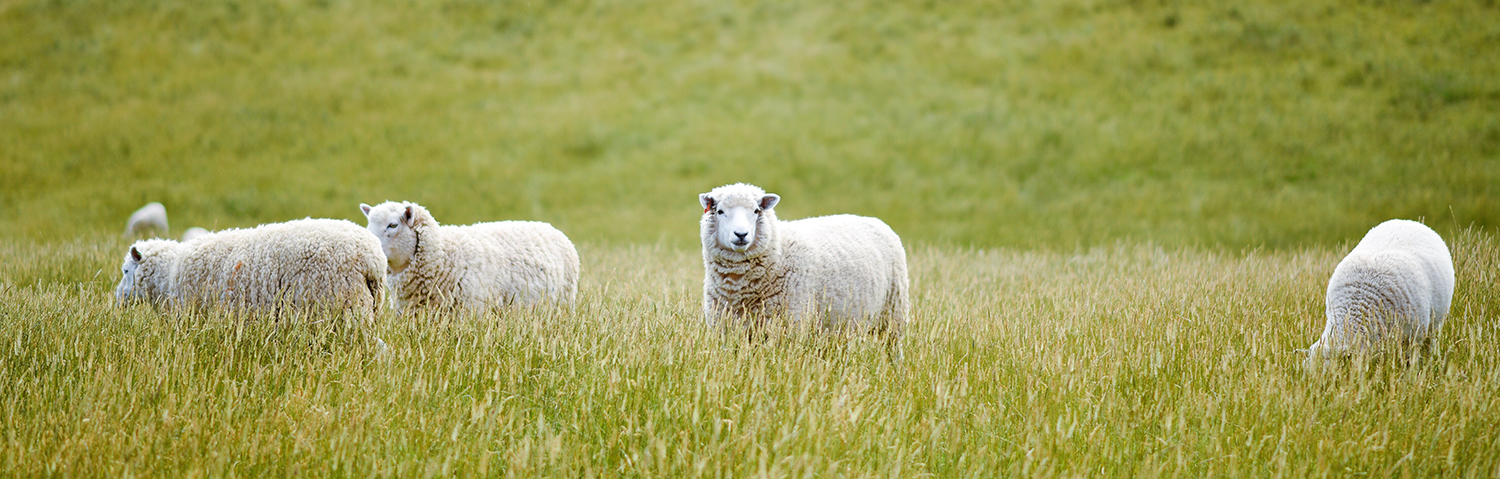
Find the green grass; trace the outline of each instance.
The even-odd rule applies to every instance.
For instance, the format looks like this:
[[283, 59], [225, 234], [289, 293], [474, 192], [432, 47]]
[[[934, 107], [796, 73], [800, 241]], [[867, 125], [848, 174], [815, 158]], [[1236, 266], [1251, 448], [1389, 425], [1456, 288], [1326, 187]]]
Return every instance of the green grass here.
[[582, 245], [585, 273], [576, 313], [542, 311], [426, 322], [383, 316], [375, 330], [392, 348], [379, 358], [342, 336], [302, 323], [267, 324], [159, 314], [145, 307], [113, 308], [107, 278], [93, 275], [115, 255], [87, 243], [0, 251], [5, 276], [36, 284], [0, 283], [8, 305], [0, 314], [1, 461], [7, 474], [166, 475], [312, 475], [717, 476], [1243, 476], [1488, 476], [1500, 472], [1500, 358], [1494, 346], [1500, 246], [1495, 235], [1468, 231], [1453, 239], [1459, 286], [1439, 346], [1444, 355], [1407, 371], [1388, 368], [1330, 379], [1307, 375], [1294, 349], [1307, 347], [1322, 330], [1321, 292], [1342, 250], [1224, 253], [1120, 245], [1076, 254], [920, 247], [911, 254], [914, 307], [904, 363], [894, 367], [873, 338], [833, 350], [797, 341], [748, 345], [723, 339], [700, 324], [698, 255], [665, 247]]
[[[1500, 322], [1500, 6], [1493, 1], [1095, 1], [1021, 2], [233, 1], [0, 0], [0, 412], [0, 475], [171, 476], [878, 476], [1191, 477], [1500, 476]], [[421, 202], [446, 224], [524, 218], [552, 222], [578, 242], [584, 264], [578, 309], [413, 322], [386, 313], [372, 329], [392, 347], [377, 358], [352, 336], [301, 320], [273, 324], [113, 307], [111, 293], [128, 242], [118, 236], [130, 211], [151, 200], [167, 204], [175, 235], [190, 226], [235, 227], [312, 216], [361, 220], [355, 206], [389, 199]], [[848, 212], [881, 217], [903, 236], [910, 255], [914, 303], [904, 363], [892, 366], [874, 340], [833, 348], [816, 339], [749, 345], [723, 339], [700, 324], [696, 194], [731, 181], [750, 181], [782, 195], [781, 218]], [[1321, 333], [1323, 288], [1337, 261], [1368, 228], [1388, 218], [1425, 219], [1453, 247], [1459, 283], [1437, 357], [1410, 370], [1386, 367], [1322, 379], [1305, 374], [1295, 353]]]
[[120, 230], [128, 212], [152, 200], [165, 202], [179, 231], [188, 226], [229, 227], [310, 216], [358, 219], [356, 204], [391, 199], [423, 202], [444, 222], [463, 223], [504, 218], [547, 220], [577, 238], [615, 243], [660, 242], [691, 247], [697, 193], [734, 180], [753, 182], [782, 195], [785, 219], [840, 212], [880, 216], [909, 240], [959, 245], [1084, 249], [1122, 239], [1169, 245], [1295, 247], [1355, 239], [1376, 222], [1395, 217], [1425, 218], [1447, 235], [1469, 225], [1500, 224], [1500, 8], [1492, 1], [1374, 2], [1165, 2], [1119, 1], [1001, 2], [618, 2], [74, 1], [8, 1], [0, 6], [0, 202], [4, 235], [46, 239]]

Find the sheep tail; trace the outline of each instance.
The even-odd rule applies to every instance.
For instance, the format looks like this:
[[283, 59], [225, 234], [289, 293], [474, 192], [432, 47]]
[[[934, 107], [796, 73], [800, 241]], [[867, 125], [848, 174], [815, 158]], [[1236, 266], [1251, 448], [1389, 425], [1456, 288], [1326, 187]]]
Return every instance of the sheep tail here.
[[367, 271], [365, 275], [366, 286], [371, 295], [372, 301], [371, 320], [378, 316], [386, 300], [385, 296], [386, 291], [383, 274], [379, 271], [372, 272]]

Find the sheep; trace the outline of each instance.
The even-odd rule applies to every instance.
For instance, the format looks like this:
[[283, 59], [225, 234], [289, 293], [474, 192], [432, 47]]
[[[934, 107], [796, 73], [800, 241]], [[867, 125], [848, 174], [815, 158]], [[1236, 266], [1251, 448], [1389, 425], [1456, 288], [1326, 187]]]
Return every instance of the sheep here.
[[129, 218], [123, 236], [130, 237], [151, 233], [165, 236], [169, 229], [166, 209], [160, 202], [151, 202], [132, 213]]
[[407, 313], [422, 311], [448, 312], [497, 310], [510, 306], [562, 305], [571, 309], [576, 297], [580, 266], [577, 251], [566, 235], [546, 222], [500, 221], [461, 226], [441, 226], [425, 208], [415, 203], [388, 201], [375, 206], [360, 204], [360, 210], [366, 215], [369, 231], [377, 237], [387, 258], [388, 278], [398, 310]]
[[378, 241], [353, 222], [325, 219], [304, 219], [246, 229], [231, 229], [202, 235], [188, 242], [156, 239], [136, 241], [126, 254], [115, 298], [120, 305], [146, 301], [158, 309], [177, 308], [193, 311], [223, 308], [235, 311], [279, 313], [284, 310], [344, 310], [363, 323], [372, 320], [385, 300], [385, 260]]
[[1377, 347], [1383, 345], [1396, 345], [1404, 356], [1414, 345], [1429, 350], [1448, 313], [1455, 284], [1453, 263], [1447, 245], [1437, 233], [1421, 223], [1407, 220], [1389, 220], [1371, 229], [1348, 255], [1336, 267], [1327, 287], [1325, 312], [1326, 324], [1320, 339], [1307, 349], [1307, 367], [1327, 366], [1336, 358], [1351, 355], [1366, 355], [1380, 352]]
[[188, 229], [183, 233], [181, 241], [186, 242], [190, 241], [195, 238], [203, 235], [209, 233], [209, 231], [203, 228], [194, 226]]
[[709, 326], [756, 328], [756, 322], [782, 315], [795, 324], [818, 317], [824, 330], [864, 330], [884, 336], [888, 354], [898, 362], [902, 356], [901, 338], [909, 313], [909, 284], [905, 252], [899, 236], [880, 219], [850, 215], [835, 215], [780, 222], [774, 213], [780, 197], [753, 185], [739, 183], [722, 186], [698, 195], [703, 212], [700, 222], [704, 275], [703, 314]]

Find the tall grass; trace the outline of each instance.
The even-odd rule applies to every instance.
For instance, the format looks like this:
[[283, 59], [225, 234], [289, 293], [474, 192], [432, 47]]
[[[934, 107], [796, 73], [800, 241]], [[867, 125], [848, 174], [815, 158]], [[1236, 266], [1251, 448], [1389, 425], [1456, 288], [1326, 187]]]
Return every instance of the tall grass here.
[[[621, 476], [1500, 476], [1500, 353], [1496, 353], [1500, 208], [1500, 12], [1492, 1], [1368, 2], [1347, 0], [1203, 2], [1108, 0], [933, 2], [652, 1], [0, 0], [0, 475]], [[385, 314], [371, 330], [391, 347], [383, 354], [313, 318], [274, 323], [113, 307], [110, 295], [127, 242], [116, 235], [131, 210], [151, 200], [167, 204], [175, 233], [196, 225], [217, 229], [312, 216], [359, 219], [355, 205], [388, 199], [420, 201], [447, 224], [520, 218], [552, 222], [580, 243], [584, 265], [578, 309], [413, 321]], [[743, 180], [782, 194], [782, 218], [851, 212], [885, 218], [909, 245], [914, 307], [903, 363], [891, 364], [875, 340], [837, 348], [797, 341], [744, 344], [700, 325], [695, 193]], [[1313, 378], [1295, 355], [1321, 332], [1323, 286], [1349, 240], [1389, 217], [1423, 218], [1453, 245], [1459, 284], [1437, 357], [1415, 366]]]
[[903, 363], [890, 364], [877, 340], [855, 340], [849, 348], [817, 348], [794, 342], [747, 344], [724, 338], [700, 324], [700, 265], [696, 252], [656, 246], [582, 245], [585, 273], [577, 311], [513, 311], [501, 315], [414, 321], [385, 316], [374, 329], [391, 347], [380, 356], [342, 335], [301, 322], [273, 324], [159, 314], [145, 307], [111, 308], [108, 280], [95, 278], [97, 264], [114, 264], [117, 255], [82, 244], [6, 248], [0, 331], [1, 460], [9, 474], [162, 475], [309, 475], [716, 476], [1204, 476], [1493, 475], [1500, 471], [1500, 355], [1493, 346], [1500, 295], [1492, 287], [1500, 256], [1495, 235], [1470, 230], [1452, 239], [1459, 277], [1452, 312], [1439, 343], [1443, 354], [1412, 369], [1328, 378], [1305, 374], [1295, 349], [1308, 346], [1321, 331], [1322, 289], [1343, 250], [1217, 252], [1120, 245], [1073, 254], [918, 246], [910, 253], [915, 305]]

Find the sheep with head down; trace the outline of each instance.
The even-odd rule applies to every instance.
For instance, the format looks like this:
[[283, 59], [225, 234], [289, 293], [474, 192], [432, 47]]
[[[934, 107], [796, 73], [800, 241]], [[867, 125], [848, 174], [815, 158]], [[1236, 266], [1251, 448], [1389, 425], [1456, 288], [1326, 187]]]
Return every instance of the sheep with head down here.
[[555, 304], [572, 307], [576, 296], [580, 262], [576, 249], [568, 237], [548, 223], [527, 221], [500, 221], [461, 226], [440, 225], [423, 206], [413, 203], [386, 202], [375, 206], [361, 203], [360, 208], [367, 218], [369, 231], [378, 237], [387, 258], [389, 280], [398, 309], [410, 313], [422, 310], [443, 312], [496, 310], [507, 307]]
[[738, 183], [719, 187], [698, 196], [703, 210], [700, 227], [705, 274], [703, 305], [704, 319], [712, 325], [754, 328], [767, 318], [782, 316], [797, 324], [818, 320], [822, 329], [836, 331], [864, 331], [883, 335], [891, 358], [899, 360], [902, 356], [901, 339], [909, 313], [909, 284], [905, 253], [899, 236], [880, 219], [850, 215], [836, 215], [789, 221], [778, 220], [774, 210], [781, 198], [750, 184]]
[[181, 308], [200, 311], [214, 309], [276, 314], [286, 311], [344, 311], [361, 324], [374, 320], [385, 298], [385, 259], [378, 241], [360, 227], [346, 220], [306, 219], [242, 229], [232, 229], [201, 235], [188, 242], [158, 239], [138, 241], [129, 248], [122, 266], [122, 278], [115, 291], [118, 304], [145, 302], [159, 308]]
[[169, 230], [166, 208], [160, 202], [151, 202], [138, 209], [129, 216], [123, 236], [128, 237], [147, 235], [154, 235], [163, 236], [167, 235]]
[[1307, 349], [1307, 367], [1315, 368], [1329, 365], [1335, 359], [1348, 356], [1362, 357], [1396, 348], [1397, 352], [1414, 360], [1413, 348], [1429, 349], [1448, 313], [1455, 284], [1453, 262], [1446, 244], [1436, 232], [1421, 223], [1407, 220], [1389, 220], [1371, 229], [1348, 255], [1337, 266], [1329, 281], [1326, 294], [1325, 327], [1320, 339]]

